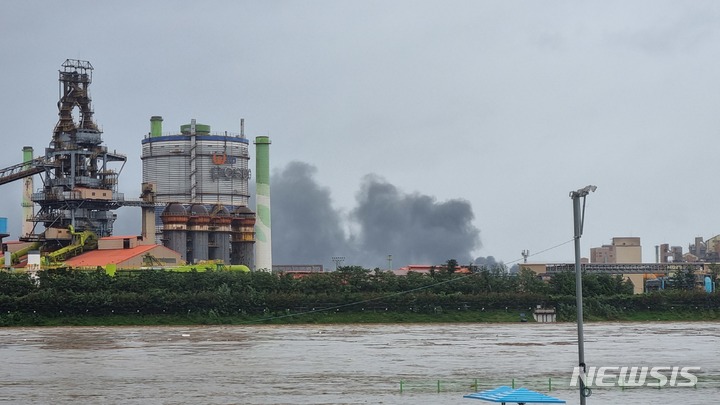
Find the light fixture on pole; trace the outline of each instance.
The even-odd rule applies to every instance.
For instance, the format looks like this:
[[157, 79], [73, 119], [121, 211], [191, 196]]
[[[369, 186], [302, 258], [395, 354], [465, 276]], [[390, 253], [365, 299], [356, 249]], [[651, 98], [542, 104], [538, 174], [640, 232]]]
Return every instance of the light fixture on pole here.
[[[586, 197], [590, 192], [594, 192], [598, 188], [594, 185], [590, 185], [578, 190], [570, 192], [570, 197], [573, 201], [574, 225], [575, 266], [576, 284], [577, 318], [578, 348], [578, 352], [580, 372], [585, 376], [586, 370], [586, 366], [584, 358], [584, 342], [583, 319], [582, 280], [582, 275], [580, 259], [580, 241], [583, 231], [585, 204]], [[584, 379], [581, 378], [579, 383], [580, 395], [580, 405], [586, 405], [586, 397], [590, 396], [592, 392], [591, 389], [585, 386]], [[582, 210], [579, 202], [582, 197]]]
[[338, 270], [339, 267], [342, 266], [343, 262], [344, 262], [345, 258], [344, 256], [332, 256], [331, 258], [332, 260], [335, 264], [335, 270]]

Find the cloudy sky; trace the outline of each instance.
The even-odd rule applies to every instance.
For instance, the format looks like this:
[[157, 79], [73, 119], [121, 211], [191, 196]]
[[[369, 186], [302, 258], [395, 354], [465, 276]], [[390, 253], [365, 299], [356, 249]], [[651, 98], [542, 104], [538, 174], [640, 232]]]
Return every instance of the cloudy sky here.
[[[308, 234], [321, 234], [334, 255], [362, 254], [336, 250], [363, 248], [363, 265], [380, 266], [388, 253], [414, 260], [431, 247], [408, 243], [420, 233], [433, 234], [446, 256], [492, 257], [510, 264], [521, 258], [521, 250], [530, 250], [533, 261], [572, 261], [573, 243], [550, 249], [572, 239], [572, 205], [568, 193], [592, 183], [599, 189], [588, 198], [583, 250], [610, 243], [613, 236], [641, 236], [645, 261], [654, 261], [654, 246], [663, 242], [686, 247], [696, 236], [708, 238], [720, 233], [715, 175], [720, 131], [720, 3], [713, 1], [339, 1], [27, 1], [4, 1], [0, 5], [0, 116], [3, 124], [0, 168], [20, 162], [22, 146], [33, 146], [38, 154], [48, 145], [57, 119], [57, 70], [66, 58], [89, 60], [95, 68], [91, 89], [96, 120], [104, 131], [105, 145], [129, 156], [120, 179], [122, 191], [132, 198], [140, 194], [140, 140], [149, 130], [149, 116], [162, 114], [167, 132], [194, 118], [217, 129], [238, 132], [240, 118], [245, 118], [247, 136], [268, 135], [272, 138], [274, 233], [276, 251], [291, 252], [290, 230], [308, 226]], [[19, 233], [21, 183], [3, 185], [0, 215], [10, 218], [10, 232]], [[312, 193], [306, 204], [324, 209], [315, 221], [300, 220], [290, 199], [310, 189]], [[139, 233], [139, 211], [123, 207], [115, 230], [124, 233]], [[375, 243], [390, 232], [401, 242]], [[447, 217], [450, 225], [444, 227], [434, 223]]]

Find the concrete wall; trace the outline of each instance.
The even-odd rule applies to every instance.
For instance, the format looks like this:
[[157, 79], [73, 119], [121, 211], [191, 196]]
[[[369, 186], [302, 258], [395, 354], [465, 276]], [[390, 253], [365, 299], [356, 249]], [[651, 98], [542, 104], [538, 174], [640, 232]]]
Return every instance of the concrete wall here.
[[612, 245], [615, 250], [616, 263], [625, 263], [629, 264], [642, 263], [642, 250], [639, 237], [614, 237]]
[[643, 274], [624, 274], [623, 277], [630, 280], [634, 284], [633, 294], [640, 294], [644, 293], [645, 275]]
[[124, 249], [133, 248], [138, 246], [138, 238], [135, 236], [130, 236], [126, 237], [115, 237], [101, 238], [98, 242], [98, 250], [119, 249]]

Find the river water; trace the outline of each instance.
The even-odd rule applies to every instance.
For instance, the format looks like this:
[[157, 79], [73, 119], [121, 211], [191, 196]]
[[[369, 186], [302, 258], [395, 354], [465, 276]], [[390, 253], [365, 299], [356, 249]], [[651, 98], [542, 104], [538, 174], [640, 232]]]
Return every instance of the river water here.
[[[579, 404], [577, 389], [569, 386], [572, 370], [578, 361], [575, 324], [510, 324], [312, 325], [256, 326], [0, 328], [0, 403], [27, 404], [468, 404], [487, 402], [462, 397], [466, 394], [501, 385], [514, 385], [535, 389], [566, 400], [568, 404]], [[720, 323], [593, 323], [585, 325], [587, 366], [700, 366], [696, 388], [596, 388], [587, 404], [715, 404], [720, 394]]]

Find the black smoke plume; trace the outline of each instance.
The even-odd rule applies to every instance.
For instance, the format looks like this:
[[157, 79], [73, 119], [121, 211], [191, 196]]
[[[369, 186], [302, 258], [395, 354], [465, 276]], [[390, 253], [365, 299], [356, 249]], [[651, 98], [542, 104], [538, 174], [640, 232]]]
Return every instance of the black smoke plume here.
[[[357, 205], [346, 217], [332, 206], [330, 191], [318, 185], [314, 178], [316, 169], [307, 163], [292, 162], [282, 170], [274, 173], [271, 182], [272, 192], [273, 262], [277, 264], [323, 264], [329, 267], [331, 256], [345, 256], [345, 265], [358, 265], [369, 268], [388, 268], [388, 255], [392, 255], [392, 264], [395, 269], [410, 264], [441, 264], [450, 259], [455, 259], [461, 264], [471, 263], [472, 259], [471, 252], [480, 246], [479, 230], [471, 223], [474, 217], [470, 203], [464, 200], [456, 199], [440, 202], [433, 197], [417, 193], [407, 194], [378, 176], [369, 175], [364, 178], [357, 196]], [[352, 229], [352, 235], [344, 229]]]
[[320, 187], [313, 178], [317, 168], [302, 162], [291, 162], [282, 171], [274, 173], [271, 179], [272, 233], [273, 263], [278, 264], [328, 264], [332, 255], [338, 254], [346, 249], [346, 238], [341, 226], [342, 221], [339, 213], [332, 207], [329, 189]]
[[417, 193], [407, 194], [401, 191], [395, 186], [374, 175], [369, 175], [364, 179], [357, 197], [358, 206], [352, 211], [351, 219], [359, 224], [360, 232], [358, 238], [364, 254], [374, 257], [392, 254], [396, 267], [412, 264], [439, 264], [455, 258], [459, 263], [470, 263], [471, 253], [480, 244], [479, 231], [472, 223], [474, 216], [469, 202], [456, 199], [438, 203], [434, 197]]

